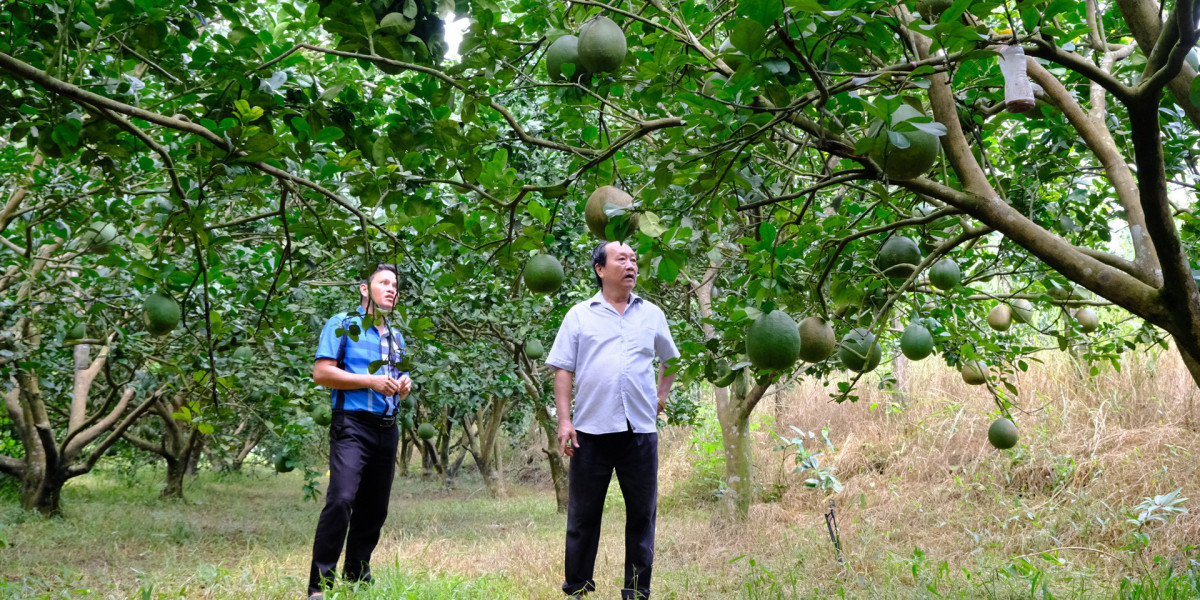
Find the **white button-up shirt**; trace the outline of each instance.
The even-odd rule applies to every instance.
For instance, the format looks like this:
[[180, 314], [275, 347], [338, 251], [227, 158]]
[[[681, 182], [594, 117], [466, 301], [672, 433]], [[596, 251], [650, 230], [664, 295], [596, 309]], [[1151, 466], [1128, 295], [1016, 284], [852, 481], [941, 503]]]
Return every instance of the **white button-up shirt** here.
[[578, 430], [592, 435], [627, 431], [630, 425], [636, 433], [653, 433], [657, 431], [657, 389], [653, 362], [656, 354], [660, 361], [668, 361], [680, 355], [672, 337], [663, 310], [633, 294], [622, 315], [599, 294], [572, 307], [564, 318], [545, 364], [574, 373], [574, 393], [575, 405], [573, 425]]

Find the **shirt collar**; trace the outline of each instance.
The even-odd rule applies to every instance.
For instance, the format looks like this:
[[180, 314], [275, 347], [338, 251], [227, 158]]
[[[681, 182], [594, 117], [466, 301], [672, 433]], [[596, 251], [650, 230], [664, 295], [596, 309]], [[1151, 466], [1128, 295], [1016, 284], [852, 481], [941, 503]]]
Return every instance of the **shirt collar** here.
[[[386, 327], [384, 331], [380, 333], [381, 337], [385, 337], [391, 335], [391, 331], [390, 322], [388, 322], [388, 327]], [[365, 317], [366, 313], [365, 309], [361, 305], [356, 309], [359, 317]], [[371, 328], [377, 331], [379, 330], [375, 327]]]
[[[589, 306], [594, 306], [598, 304], [615, 310], [607, 301], [604, 297], [602, 291], [598, 291], [594, 296], [589, 299]], [[630, 298], [629, 307], [642, 302], [642, 298], [631, 291], [630, 294]]]

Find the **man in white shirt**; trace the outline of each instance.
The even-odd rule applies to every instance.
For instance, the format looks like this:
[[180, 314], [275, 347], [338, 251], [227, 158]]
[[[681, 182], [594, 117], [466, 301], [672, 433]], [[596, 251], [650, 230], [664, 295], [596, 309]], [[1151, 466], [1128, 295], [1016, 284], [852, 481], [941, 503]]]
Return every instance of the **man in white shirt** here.
[[[606, 492], [615, 469], [627, 510], [625, 575], [621, 598], [649, 598], [657, 504], [658, 441], [656, 415], [662, 411], [675, 376], [666, 374], [666, 362], [679, 356], [662, 310], [632, 293], [638, 270], [636, 252], [629, 246], [615, 241], [598, 245], [592, 253], [592, 266], [601, 292], [569, 309], [545, 363], [556, 369], [554, 385], [558, 422], [558, 439], [562, 453], [570, 457], [568, 514], [566, 538], [564, 593], [581, 596], [595, 589], [593, 575]], [[656, 355], [660, 363], [657, 386], [652, 365]], [[574, 391], [574, 418], [571, 412], [572, 387]]]

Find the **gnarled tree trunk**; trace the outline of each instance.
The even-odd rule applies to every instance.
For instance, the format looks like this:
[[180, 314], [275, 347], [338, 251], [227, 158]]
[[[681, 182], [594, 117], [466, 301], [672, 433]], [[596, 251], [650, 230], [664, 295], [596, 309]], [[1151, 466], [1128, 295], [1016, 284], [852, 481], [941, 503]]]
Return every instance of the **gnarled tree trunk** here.
[[463, 424], [466, 443], [466, 447], [474, 459], [490, 495], [497, 499], [506, 497], [506, 490], [504, 485], [498, 445], [500, 426], [503, 420], [504, 410], [507, 408], [505, 398], [493, 398], [486, 407], [480, 409], [474, 417], [463, 417]]
[[148, 440], [131, 432], [125, 432], [125, 439], [138, 448], [161, 456], [167, 462], [167, 468], [164, 486], [160, 494], [162, 498], [184, 499], [183, 488], [183, 480], [194, 454], [198, 451], [202, 434], [190, 422], [181, 420], [174, 417], [185, 406], [190, 395], [186, 392], [178, 392], [170, 400], [165, 396], [159, 396], [151, 401], [155, 404], [153, 409], [161, 424], [161, 440], [155, 441]]

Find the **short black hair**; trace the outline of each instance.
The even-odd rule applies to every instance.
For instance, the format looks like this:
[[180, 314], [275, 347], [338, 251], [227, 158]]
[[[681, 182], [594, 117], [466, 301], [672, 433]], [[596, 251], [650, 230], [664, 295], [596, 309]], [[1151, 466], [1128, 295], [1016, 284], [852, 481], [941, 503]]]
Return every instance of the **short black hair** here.
[[[361, 280], [360, 283], [369, 287], [376, 275], [381, 272], [388, 271], [393, 273], [398, 278], [398, 272], [396, 266], [392, 264], [383, 263], [379, 263], [367, 278]], [[360, 290], [360, 300], [362, 295]]]
[[606, 241], [602, 241], [592, 250], [592, 271], [598, 288], [602, 288], [602, 280], [598, 274], [596, 274], [595, 269], [596, 266], [606, 266], [607, 260], [607, 254], [606, 247], [610, 242]]

